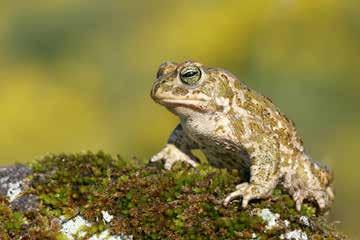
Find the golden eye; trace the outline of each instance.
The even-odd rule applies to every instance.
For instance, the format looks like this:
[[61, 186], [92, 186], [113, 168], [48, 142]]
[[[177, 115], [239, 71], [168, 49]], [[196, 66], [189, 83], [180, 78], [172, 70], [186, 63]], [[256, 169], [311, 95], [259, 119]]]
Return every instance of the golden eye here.
[[189, 85], [193, 85], [195, 84], [200, 80], [201, 76], [201, 71], [198, 67], [194, 66], [187, 66], [182, 69], [180, 73], [180, 78], [182, 82]]

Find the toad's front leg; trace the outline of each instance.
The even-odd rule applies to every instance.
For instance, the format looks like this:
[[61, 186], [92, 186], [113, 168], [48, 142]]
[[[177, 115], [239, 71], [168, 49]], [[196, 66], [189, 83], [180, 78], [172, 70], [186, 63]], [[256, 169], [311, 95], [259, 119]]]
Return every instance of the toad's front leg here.
[[174, 163], [179, 161], [187, 163], [194, 167], [198, 166], [199, 161], [191, 152], [192, 149], [196, 149], [197, 145], [187, 137], [182, 128], [180, 123], [173, 131], [169, 138], [167, 145], [158, 153], [151, 158], [150, 162], [164, 161], [165, 163], [164, 165], [165, 169], [170, 170]]
[[198, 161], [194, 156], [186, 154], [173, 144], [167, 144], [160, 152], [153, 156], [150, 160], [150, 162], [156, 162], [162, 160], [165, 162], [164, 167], [165, 169], [170, 170], [174, 163], [179, 162], [177, 161], [185, 162], [189, 164], [194, 167], [198, 166]]
[[240, 184], [236, 187], [236, 191], [232, 192], [226, 197], [224, 201], [224, 205], [227, 206], [234, 198], [242, 197], [242, 207], [245, 208], [247, 207], [249, 201], [253, 199], [257, 199], [269, 197], [272, 193], [277, 184], [280, 177], [277, 168], [277, 163], [276, 154], [272, 151], [268, 151], [264, 150], [263, 153], [253, 154], [251, 162], [250, 173], [251, 175], [249, 183], [247, 182]]

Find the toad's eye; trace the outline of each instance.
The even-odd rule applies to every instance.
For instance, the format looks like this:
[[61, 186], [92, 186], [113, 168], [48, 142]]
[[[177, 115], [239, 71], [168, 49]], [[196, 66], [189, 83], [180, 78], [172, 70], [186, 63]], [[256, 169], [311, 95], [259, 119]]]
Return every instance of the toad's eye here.
[[180, 73], [180, 78], [182, 82], [189, 85], [193, 85], [195, 84], [200, 80], [201, 76], [201, 71], [198, 67], [194, 66], [187, 66], [182, 69]]

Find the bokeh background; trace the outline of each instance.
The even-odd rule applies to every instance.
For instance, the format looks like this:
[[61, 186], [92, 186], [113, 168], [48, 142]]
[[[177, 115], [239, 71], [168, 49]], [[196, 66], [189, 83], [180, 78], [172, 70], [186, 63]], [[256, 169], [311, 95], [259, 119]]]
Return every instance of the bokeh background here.
[[8, 165], [17, 162], [26, 162], [47, 152], [66, 152], [101, 149], [130, 159], [135, 155], [144, 162], [163, 145], [178, 119], [150, 99], [149, 92], [159, 64], [167, 60], [180, 61], [191, 59], [230, 70], [251, 87], [270, 97], [296, 123], [309, 151], [313, 157], [327, 163], [334, 169], [336, 176], [335, 184], [337, 196], [331, 218], [341, 221], [340, 227], [354, 239], [359, 239], [360, 165], [359, 153], [360, 145], [360, 65], [360, 8], [357, 0], [332, 0], [216, 1], [212, 0], [192, 1], [160, 1], [72, 0], [30, 1], [1, 1], [0, 17], [0, 165]]

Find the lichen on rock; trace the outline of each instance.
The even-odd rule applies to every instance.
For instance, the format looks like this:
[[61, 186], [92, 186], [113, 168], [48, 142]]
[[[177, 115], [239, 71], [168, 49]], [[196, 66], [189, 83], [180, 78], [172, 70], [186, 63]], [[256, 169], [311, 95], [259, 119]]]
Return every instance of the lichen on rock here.
[[[159, 165], [136, 166], [118, 156], [113, 157], [100, 151], [95, 154], [87, 152], [79, 154], [69, 154], [47, 155], [29, 164], [30, 171], [24, 179], [23, 192], [15, 198], [34, 201], [38, 202], [27, 209], [14, 208], [5, 195], [0, 198], [0, 239], [153, 239], [280, 239], [278, 238], [291, 239], [297, 234], [308, 239], [345, 239], [325, 220], [324, 213], [320, 211], [310, 202], [304, 204], [301, 212], [296, 212], [293, 200], [281, 188], [277, 188], [270, 199], [253, 201], [247, 209], [243, 209], [236, 201], [228, 207], [222, 206], [222, 200], [240, 181], [237, 170], [230, 172], [224, 169], [218, 169], [205, 165], [195, 168], [182, 164], [176, 164], [171, 171], [166, 171]], [[71, 221], [82, 219], [85, 224], [75, 231], [64, 231], [65, 227], [73, 226]]]

